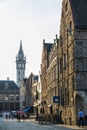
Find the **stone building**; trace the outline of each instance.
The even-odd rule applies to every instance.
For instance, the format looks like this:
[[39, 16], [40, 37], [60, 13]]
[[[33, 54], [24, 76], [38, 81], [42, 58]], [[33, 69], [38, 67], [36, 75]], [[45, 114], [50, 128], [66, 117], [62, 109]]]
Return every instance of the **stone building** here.
[[0, 80], [0, 112], [9, 111], [15, 110], [19, 110], [20, 108], [20, 104], [19, 89], [17, 85], [16, 85], [14, 81], [8, 80]]
[[58, 53], [57, 55], [58, 51], [58, 44], [59, 42], [56, 34], [56, 40], [55, 38], [53, 46], [50, 50], [48, 58], [49, 57], [48, 59], [49, 63], [49, 65], [46, 72], [47, 74], [47, 100], [48, 112], [49, 114], [52, 107], [52, 113], [56, 114], [55, 113], [57, 108], [58, 110], [58, 103], [54, 103], [53, 100], [53, 96], [58, 96]]
[[45, 40], [43, 40], [43, 44], [42, 53], [42, 57], [41, 70], [41, 78], [42, 92], [42, 105], [43, 107], [46, 106], [47, 102], [47, 72], [46, 72], [49, 64], [48, 57], [51, 47], [52, 49], [53, 43], [45, 43]]
[[67, 124], [75, 124], [77, 123], [78, 113], [79, 108], [83, 108], [81, 109], [83, 110], [85, 115], [87, 116], [87, 0], [63, 0], [62, 5], [61, 23], [60, 28], [60, 40], [58, 54], [59, 58], [59, 84], [61, 101], [59, 110], [60, 112], [60, 116], [64, 123]]
[[32, 86], [34, 79], [34, 74], [32, 72], [27, 79], [26, 84], [26, 106], [32, 106], [33, 104], [33, 97], [32, 90]]
[[26, 86], [27, 78], [24, 78], [21, 82], [21, 86], [19, 90], [20, 90], [20, 110], [24, 109], [26, 106]]
[[38, 97], [38, 75], [34, 75], [34, 80], [32, 84], [32, 90], [33, 100], [34, 102], [33, 103], [34, 107], [37, 107], [38, 105], [38, 101], [37, 103]]
[[27, 79], [26, 78], [25, 87], [25, 93], [26, 91], [25, 100], [26, 98], [25, 102], [26, 106], [33, 106], [34, 104], [34, 97], [33, 90], [35, 86], [35, 93], [37, 89], [36, 87], [38, 82], [38, 75], [34, 75], [31, 71], [31, 73]]
[[41, 107], [41, 98], [42, 100], [41, 95], [41, 88], [42, 90], [41, 83], [41, 74], [39, 70], [39, 75], [34, 75], [34, 81], [32, 85], [32, 89], [33, 99], [34, 102], [33, 102], [35, 113], [36, 111], [36, 116], [38, 112], [39, 115], [42, 105]]

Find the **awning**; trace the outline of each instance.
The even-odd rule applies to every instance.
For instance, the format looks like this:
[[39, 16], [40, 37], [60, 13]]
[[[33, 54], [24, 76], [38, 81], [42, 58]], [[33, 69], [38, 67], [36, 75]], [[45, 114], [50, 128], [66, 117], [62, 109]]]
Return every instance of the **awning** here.
[[24, 114], [24, 112], [20, 110], [16, 112], [18, 113], [16, 114]]
[[26, 112], [31, 108], [29, 107], [27, 108], [21, 111]]

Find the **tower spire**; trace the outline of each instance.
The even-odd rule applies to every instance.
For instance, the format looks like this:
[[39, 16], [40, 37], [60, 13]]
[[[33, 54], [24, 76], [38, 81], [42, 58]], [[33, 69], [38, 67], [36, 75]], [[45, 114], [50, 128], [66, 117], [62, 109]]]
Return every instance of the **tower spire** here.
[[24, 55], [22, 47], [22, 40], [20, 40], [20, 45], [18, 54], [21, 61], [23, 59]]
[[25, 77], [25, 69], [26, 61], [26, 57], [24, 55], [22, 47], [22, 40], [20, 40], [20, 44], [18, 54], [16, 57], [16, 64], [17, 78], [17, 84], [20, 89], [21, 83], [21, 79], [22, 81]]
[[22, 40], [20, 40], [20, 50], [22, 50]]

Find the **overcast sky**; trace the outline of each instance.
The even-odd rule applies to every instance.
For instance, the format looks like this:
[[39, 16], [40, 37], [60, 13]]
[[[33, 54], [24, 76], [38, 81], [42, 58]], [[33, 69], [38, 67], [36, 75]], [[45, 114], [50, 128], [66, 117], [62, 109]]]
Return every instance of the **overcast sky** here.
[[61, 11], [61, 6], [62, 0], [0, 0], [0, 80], [6, 80], [8, 76], [9, 77], [11, 81], [12, 80], [16, 81], [16, 65], [15, 60], [16, 62], [16, 56], [18, 52], [20, 44], [20, 40], [22, 40], [22, 45], [24, 53], [24, 54], [26, 57], [27, 64], [26, 65], [26, 70], [25, 72], [27, 78], [29, 76], [31, 72], [38, 75], [39, 73], [41, 61], [42, 51], [42, 47], [43, 39], [45, 39], [45, 41], [51, 43], [53, 42], [55, 38], [55, 34], [58, 34], [59, 36], [60, 19]]

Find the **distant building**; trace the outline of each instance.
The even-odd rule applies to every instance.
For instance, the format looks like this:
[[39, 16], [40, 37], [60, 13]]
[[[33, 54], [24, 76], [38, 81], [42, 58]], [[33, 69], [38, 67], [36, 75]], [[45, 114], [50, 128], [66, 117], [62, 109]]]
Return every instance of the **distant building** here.
[[32, 106], [33, 104], [33, 99], [32, 90], [32, 86], [34, 79], [34, 74], [32, 72], [27, 79], [26, 84], [26, 106]]
[[48, 113], [51, 113], [51, 109], [52, 109], [52, 113], [56, 114], [54, 113], [56, 113], [56, 109], [58, 109], [58, 105], [56, 102], [56, 105], [53, 101], [53, 97], [55, 96], [59, 96], [58, 93], [59, 93], [58, 90], [58, 50], [59, 38], [58, 40], [57, 36], [56, 34], [56, 39], [54, 39], [54, 43], [51, 49], [48, 57], [49, 65], [46, 72], [47, 72], [47, 103], [48, 103], [46, 108], [46, 110], [48, 106]]
[[17, 85], [16, 85], [14, 81], [8, 80], [0, 80], [0, 112], [5, 111], [19, 110], [20, 109], [19, 96], [19, 89]]
[[37, 107], [38, 103], [37, 104], [38, 97], [39, 95], [37, 94], [39, 94], [38, 89], [38, 84], [39, 86], [38, 79], [39, 78], [38, 75], [34, 75], [34, 80], [32, 84], [32, 89], [33, 99], [34, 103], [33, 101], [34, 105], [34, 107]]
[[27, 78], [25, 78], [21, 81], [20, 94], [20, 108], [21, 110], [25, 108], [26, 106], [26, 86]]
[[34, 101], [33, 90], [33, 85], [35, 82], [36, 81], [37, 83], [38, 79], [38, 75], [34, 75], [31, 71], [31, 73], [27, 79], [26, 82], [26, 106], [33, 106], [34, 105]]
[[53, 43], [46, 43], [44, 39], [43, 41], [43, 45], [42, 52], [42, 57], [41, 70], [41, 77], [42, 91], [42, 104], [44, 104], [44, 107], [46, 105], [48, 100], [47, 101], [48, 95], [47, 91], [48, 93], [47, 86], [47, 69], [49, 65], [49, 59], [48, 61], [50, 51], [53, 46]]
[[16, 57], [16, 69], [17, 73], [17, 77], [16, 81], [17, 79], [17, 84], [20, 89], [21, 83], [21, 82], [25, 77], [25, 69], [26, 61], [26, 57], [24, 55], [22, 47], [22, 40], [20, 40], [20, 46], [18, 54]]

